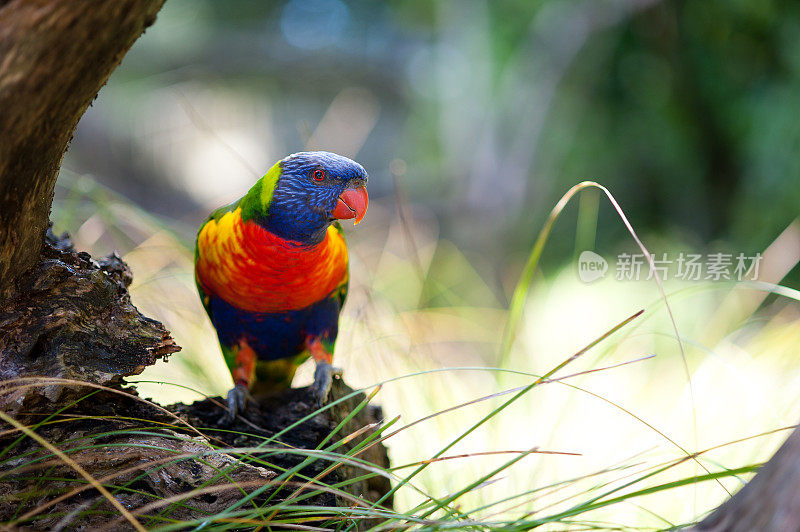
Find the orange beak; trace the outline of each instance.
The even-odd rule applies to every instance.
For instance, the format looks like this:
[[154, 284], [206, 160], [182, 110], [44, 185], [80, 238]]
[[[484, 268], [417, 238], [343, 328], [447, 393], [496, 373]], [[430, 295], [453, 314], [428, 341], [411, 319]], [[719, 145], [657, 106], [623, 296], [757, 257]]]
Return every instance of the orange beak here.
[[338, 197], [336, 205], [331, 215], [337, 219], [355, 219], [354, 223], [358, 224], [365, 216], [369, 200], [366, 187], [362, 186], [354, 189], [347, 189]]

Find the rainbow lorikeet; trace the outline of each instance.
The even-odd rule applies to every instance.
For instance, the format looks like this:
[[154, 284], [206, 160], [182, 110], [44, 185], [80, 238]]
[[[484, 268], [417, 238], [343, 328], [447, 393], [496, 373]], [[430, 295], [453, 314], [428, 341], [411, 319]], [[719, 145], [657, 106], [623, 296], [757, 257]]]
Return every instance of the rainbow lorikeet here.
[[337, 336], [339, 314], [346, 297], [348, 284], [348, 251], [338, 219], [354, 219], [357, 224], [363, 219], [368, 205], [366, 186], [368, 175], [361, 165], [347, 158], [332, 153], [319, 151], [293, 154], [276, 163], [242, 198], [213, 212], [199, 230], [196, 243], [195, 260], [196, 283], [204, 307], [217, 332], [222, 351], [236, 385], [228, 394], [228, 421], [242, 410], [249, 391], [263, 393], [290, 386], [297, 367], [310, 356], [316, 363], [313, 391], [318, 406], [326, 400], [333, 376], [341, 371], [331, 366], [334, 344]]

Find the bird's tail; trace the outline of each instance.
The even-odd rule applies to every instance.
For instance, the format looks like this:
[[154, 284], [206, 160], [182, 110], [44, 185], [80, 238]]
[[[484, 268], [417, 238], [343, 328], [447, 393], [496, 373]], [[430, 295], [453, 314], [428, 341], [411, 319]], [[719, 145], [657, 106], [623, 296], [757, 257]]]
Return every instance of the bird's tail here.
[[264, 395], [273, 393], [290, 387], [297, 368], [308, 358], [309, 354], [305, 353], [296, 357], [269, 361], [257, 361], [255, 371], [255, 377], [251, 386], [251, 393], [255, 395]]

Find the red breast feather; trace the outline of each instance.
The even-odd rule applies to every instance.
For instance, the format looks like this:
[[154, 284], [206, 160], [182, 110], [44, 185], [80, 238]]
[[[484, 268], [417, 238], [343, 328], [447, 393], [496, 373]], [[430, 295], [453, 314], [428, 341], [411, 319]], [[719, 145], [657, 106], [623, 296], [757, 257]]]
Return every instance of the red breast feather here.
[[347, 279], [348, 261], [346, 243], [336, 227], [330, 226], [324, 239], [318, 245], [306, 246], [276, 236], [250, 220], [242, 222], [241, 211], [238, 207], [217, 220], [210, 219], [200, 231], [197, 242], [198, 254], [196, 265], [197, 278], [206, 294], [218, 296], [237, 308], [259, 312], [271, 313], [304, 308], [326, 297]]

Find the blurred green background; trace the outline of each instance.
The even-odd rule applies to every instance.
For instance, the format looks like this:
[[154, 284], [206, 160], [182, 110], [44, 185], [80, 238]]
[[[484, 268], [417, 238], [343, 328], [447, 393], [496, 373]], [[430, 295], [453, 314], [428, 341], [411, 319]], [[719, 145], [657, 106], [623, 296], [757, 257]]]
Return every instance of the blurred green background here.
[[[589, 178], [608, 185], [637, 227], [705, 247], [717, 239], [738, 250], [761, 251], [797, 216], [800, 199], [800, 122], [794, 117], [800, 102], [800, 4], [788, 1], [704, 0], [682, 2], [626, 1], [390, 1], [298, 0], [289, 2], [169, 0], [156, 23], [135, 45], [81, 123], [66, 164], [73, 171], [92, 174], [149, 211], [186, 223], [186, 236], [208, 210], [239, 195], [253, 179], [286, 153], [322, 146], [357, 157], [371, 173], [371, 196], [391, 203], [399, 187], [409, 202], [436, 216], [443, 236], [454, 241], [490, 280], [502, 277], [524, 256], [541, 221], [560, 195], [574, 183]], [[598, 244], [607, 247], [625, 238], [625, 231], [603, 204]], [[575, 228], [563, 227], [563, 238], [554, 238], [547, 259], [559, 263], [571, 257]]]
[[[546, 456], [526, 459], [495, 484], [472, 490], [459, 504], [479, 506], [539, 486], [576, 478], [566, 492], [538, 494], [485, 510], [505, 515], [551, 508], [625, 478], [614, 466], [645, 471], [659, 463], [720, 444], [723, 448], [700, 459], [714, 472], [768, 459], [786, 434], [759, 435], [797, 423], [798, 292], [800, 167], [800, 4], [789, 1], [512, 0], [388, 1], [343, 0], [235, 1], [168, 0], [155, 25], [136, 43], [80, 123], [59, 181], [53, 218], [57, 229], [71, 231], [79, 248], [101, 255], [118, 248], [134, 269], [133, 301], [144, 313], [165, 322], [184, 350], [167, 363], [148, 370], [139, 380], [177, 383], [203, 393], [222, 394], [230, 385], [213, 333], [194, 292], [191, 257], [195, 230], [211, 210], [241, 196], [278, 158], [303, 149], [327, 149], [358, 159], [370, 173], [370, 209], [363, 225], [346, 228], [351, 252], [351, 289], [335, 357], [351, 386], [366, 386], [414, 372], [424, 373], [385, 385], [377, 398], [389, 417], [401, 415], [404, 423], [531, 380], [508, 370], [542, 374], [641, 307], [646, 316], [566, 371], [580, 372], [656, 354], [654, 359], [570, 380], [593, 394], [555, 384], [524, 399], [461, 442], [452, 452], [476, 453], [533, 447], [581, 453], [581, 458]], [[510, 298], [531, 247], [551, 208], [572, 185], [589, 178], [608, 186], [650, 252], [675, 259], [679, 253], [764, 254], [758, 283], [666, 280], [665, 287], [682, 341], [680, 346], [655, 283], [615, 280], [614, 256], [637, 249], [616, 212], [597, 191], [586, 191], [567, 206], [550, 237], [525, 306], [519, 336], [508, 358], [497, 356]], [[593, 520], [653, 529], [688, 522], [714, 507], [742, 483], [730, 478], [594, 513]], [[441, 415], [388, 441], [395, 465], [424, 460], [502, 400], [494, 397], [461, 414]], [[430, 492], [450, 494], [497, 464], [492, 456], [438, 463], [421, 476]], [[606, 278], [587, 285], [576, 276], [576, 256], [592, 249], [612, 264]], [[142, 392], [165, 402], [200, 397], [186, 388], [140, 383]], [[704, 472], [686, 464], [659, 482]], [[398, 504], [411, 506], [418, 494], [401, 491]], [[501, 369], [445, 371], [454, 366]], [[307, 367], [297, 382], [311, 380]]]

